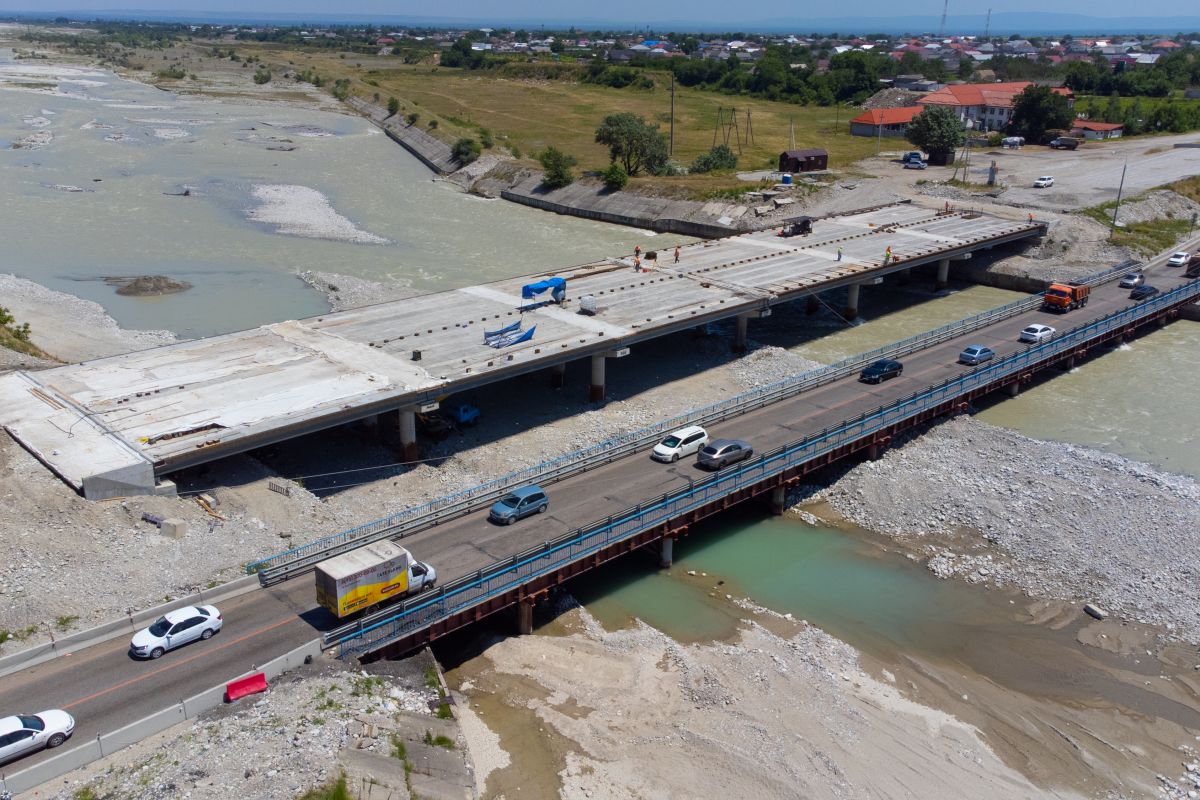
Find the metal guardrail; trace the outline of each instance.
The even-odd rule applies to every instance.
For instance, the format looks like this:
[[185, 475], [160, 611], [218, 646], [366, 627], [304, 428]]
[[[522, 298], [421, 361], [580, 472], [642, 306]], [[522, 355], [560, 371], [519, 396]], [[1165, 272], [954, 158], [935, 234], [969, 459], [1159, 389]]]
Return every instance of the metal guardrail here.
[[[707, 406], [691, 410], [646, 427], [618, 435], [592, 445], [408, 509], [246, 565], [247, 573], [259, 573], [261, 582], [268, 585], [291, 578], [327, 558], [384, 538], [399, 539], [490, 505], [512, 488], [530, 483], [554, 483], [649, 446], [673, 430], [689, 425], [710, 425], [758, 409], [853, 374], [874, 360], [901, 356], [957, 337], [1040, 306], [1042, 294], [1003, 305], [837, 362], [777, 381]], [[1094, 287], [1130, 270], [1137, 262], [1127, 261], [1077, 281]]]
[[1022, 371], [1057, 354], [1072, 350], [1102, 334], [1136, 322], [1162, 309], [1200, 297], [1200, 279], [1067, 332], [1047, 342], [977, 368], [805, 438], [780, 447], [748, 463], [729, 468], [689, 487], [668, 493], [496, 563], [487, 568], [454, 581], [429, 594], [412, 598], [386, 612], [386, 619], [374, 619], [326, 633], [324, 647], [338, 646], [341, 658], [376, 650], [393, 640], [418, 631], [442, 619], [655, 526], [660, 525], [744, 487], [754, 485], [833, 450], [928, 410], [954, 397]]

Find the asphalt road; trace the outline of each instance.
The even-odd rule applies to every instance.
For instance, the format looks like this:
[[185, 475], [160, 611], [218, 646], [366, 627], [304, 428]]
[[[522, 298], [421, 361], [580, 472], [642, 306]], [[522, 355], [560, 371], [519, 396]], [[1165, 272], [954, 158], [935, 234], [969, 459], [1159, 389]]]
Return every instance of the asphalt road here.
[[[62, 707], [77, 718], [76, 740], [96, 737], [230, 679], [308, 641], [336, 622], [328, 613], [314, 607], [312, 578], [304, 576], [270, 589], [252, 592], [220, 605], [225, 628], [209, 642], [198, 641], [153, 661], [138, 661], [127, 655], [128, 639], [121, 638], [0, 678], [0, 715]], [[654, 462], [641, 452], [548, 487], [550, 510], [505, 527], [491, 524], [484, 510], [403, 539], [404, 546], [439, 570], [439, 582], [446, 582], [664, 492], [686, 485], [690, 477], [703, 477], [690, 458], [670, 465]], [[955, 362], [966, 344], [985, 344], [1002, 357], [1027, 347], [1016, 340], [1020, 329], [1036, 321], [1065, 330], [1129, 305], [1128, 292], [1113, 283], [1093, 289], [1088, 307], [1061, 315], [1036, 310], [904, 358], [904, 376], [872, 387], [850, 377], [720, 424], [709, 431], [711, 437], [746, 439], [760, 453], [970, 369]], [[1148, 282], [1166, 291], [1185, 282], [1180, 269], [1164, 267], [1165, 256], [1153, 260]], [[9, 773], [53, 755], [52, 750], [30, 756], [5, 767]], [[697, 407], [712, 399], [696, 396]]]

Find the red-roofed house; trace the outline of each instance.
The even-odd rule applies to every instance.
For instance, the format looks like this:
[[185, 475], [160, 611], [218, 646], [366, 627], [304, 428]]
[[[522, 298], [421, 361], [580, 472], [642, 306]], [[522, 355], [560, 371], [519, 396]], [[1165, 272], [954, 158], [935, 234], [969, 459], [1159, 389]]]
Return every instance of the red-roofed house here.
[[1170, 40], [1162, 40], [1154, 42], [1149, 48], [1153, 52], [1165, 53], [1174, 51], [1179, 49], [1182, 45]]
[[[976, 130], [1002, 131], [1011, 120], [1015, 97], [1033, 83], [1029, 82], [1008, 82], [1004, 83], [948, 85], [917, 100], [919, 106], [940, 105], [953, 108], [964, 125], [969, 121]], [[1074, 103], [1074, 96], [1069, 88], [1057, 87], [1051, 90], [1067, 97], [1070, 104]]]
[[1110, 123], [1080, 119], [1076, 119], [1072, 126], [1071, 135], [1089, 140], [1095, 140], [1119, 138], [1123, 135], [1123, 124], [1117, 123]]
[[858, 116], [850, 120], [850, 135], [864, 136], [903, 137], [914, 116], [924, 110], [922, 106], [910, 106], [906, 107], [867, 110]]

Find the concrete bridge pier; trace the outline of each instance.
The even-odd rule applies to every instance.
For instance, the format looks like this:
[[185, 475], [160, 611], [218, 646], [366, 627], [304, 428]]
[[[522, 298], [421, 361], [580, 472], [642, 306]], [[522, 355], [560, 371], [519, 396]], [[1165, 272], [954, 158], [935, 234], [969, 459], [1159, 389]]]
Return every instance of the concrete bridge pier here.
[[604, 402], [606, 393], [605, 372], [605, 366], [606, 357], [604, 353], [599, 353], [591, 356], [591, 381], [589, 391], [589, 402], [596, 403], [600, 403]]
[[856, 283], [847, 287], [848, 291], [846, 307], [843, 313], [843, 317], [848, 321], [857, 318], [858, 314], [861, 284]]
[[398, 422], [400, 446], [403, 461], [410, 462], [418, 460], [419, 452], [417, 444], [416, 421], [416, 408], [411, 407], [398, 410]]
[[660, 541], [659, 554], [659, 566], [662, 568], [669, 568], [673, 562], [673, 544], [674, 540], [671, 538], [664, 538]]
[[517, 626], [518, 635], [528, 635], [532, 633], [533, 629], [533, 618], [534, 602], [532, 598], [526, 598], [519, 601], [516, 606]]
[[782, 484], [771, 489], [768, 500], [770, 510], [773, 515], [780, 516], [786, 511], [786, 487]]
[[947, 288], [948, 284], [950, 258], [944, 258], [938, 261], [937, 270], [937, 275], [934, 289], [939, 291]]
[[565, 381], [566, 363], [561, 364], [557, 364], [551, 367], [551, 387], [554, 389], [562, 389], [565, 385]]
[[1014, 398], [1019, 396], [1020, 386], [1018, 381], [1014, 381], [1005, 387], [1005, 390], [1009, 396]]
[[744, 314], [736, 317], [736, 325], [734, 342], [732, 348], [734, 353], [742, 354], [746, 352], [748, 344], [748, 326], [749, 316]]

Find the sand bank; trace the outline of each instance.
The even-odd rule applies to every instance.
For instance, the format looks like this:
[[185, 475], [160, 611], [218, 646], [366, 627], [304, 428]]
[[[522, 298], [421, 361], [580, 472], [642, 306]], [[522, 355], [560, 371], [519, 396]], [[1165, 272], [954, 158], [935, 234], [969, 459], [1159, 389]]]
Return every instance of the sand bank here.
[[388, 240], [358, 228], [354, 223], [336, 212], [322, 193], [309, 187], [294, 185], [255, 185], [252, 193], [259, 202], [259, 206], [247, 212], [247, 217], [251, 220], [276, 226], [276, 232], [286, 235], [368, 244], [387, 244]]

